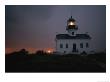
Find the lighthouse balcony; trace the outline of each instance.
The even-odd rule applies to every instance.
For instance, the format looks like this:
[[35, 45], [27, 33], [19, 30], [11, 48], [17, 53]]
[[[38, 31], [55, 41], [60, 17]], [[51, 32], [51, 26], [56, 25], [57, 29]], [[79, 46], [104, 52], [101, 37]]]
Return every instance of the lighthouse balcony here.
[[67, 26], [66, 30], [72, 29], [77, 30], [78, 30], [78, 26], [76, 25], [71, 25]]

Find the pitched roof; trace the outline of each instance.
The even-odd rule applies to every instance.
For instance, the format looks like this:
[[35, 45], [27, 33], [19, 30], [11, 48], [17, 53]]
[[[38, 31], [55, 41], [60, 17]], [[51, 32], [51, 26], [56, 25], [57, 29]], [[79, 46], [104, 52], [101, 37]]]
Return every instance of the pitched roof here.
[[71, 36], [67, 34], [57, 34], [56, 37], [56, 39], [91, 39], [91, 37], [87, 34], [76, 34], [75, 36]]
[[71, 18], [70, 17], [68, 21], [73, 21], [74, 23], [75, 19], [72, 18], [72, 15]]

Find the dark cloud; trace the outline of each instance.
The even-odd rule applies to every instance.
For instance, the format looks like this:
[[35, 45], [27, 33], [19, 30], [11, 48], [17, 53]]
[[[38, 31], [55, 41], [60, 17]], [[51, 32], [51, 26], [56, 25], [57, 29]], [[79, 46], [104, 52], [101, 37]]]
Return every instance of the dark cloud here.
[[[48, 26], [45, 23], [49, 18], [51, 15], [52, 11], [52, 7], [44, 6], [6, 6], [6, 46], [10, 45], [8, 46], [14, 47], [16, 45], [21, 47], [23, 45], [25, 46], [26, 45], [28, 46], [30, 42], [33, 42], [37, 44], [40, 38], [43, 37], [43, 36], [45, 32], [42, 34], [42, 29], [44, 32], [44, 30], [46, 31], [45, 27]], [[39, 36], [40, 35], [42, 36]]]

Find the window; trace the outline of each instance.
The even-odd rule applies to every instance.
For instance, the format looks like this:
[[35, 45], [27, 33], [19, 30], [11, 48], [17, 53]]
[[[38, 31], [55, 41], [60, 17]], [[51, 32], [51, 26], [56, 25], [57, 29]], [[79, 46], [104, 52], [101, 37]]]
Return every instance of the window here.
[[86, 42], [86, 48], [90, 47], [89, 46], [88, 42], [87, 44]]
[[80, 48], [83, 48], [83, 43], [80, 43]]
[[63, 48], [63, 44], [60, 44], [60, 48]]
[[68, 48], [68, 44], [66, 44], [66, 48]]
[[74, 35], [74, 32], [72, 32], [72, 35]]

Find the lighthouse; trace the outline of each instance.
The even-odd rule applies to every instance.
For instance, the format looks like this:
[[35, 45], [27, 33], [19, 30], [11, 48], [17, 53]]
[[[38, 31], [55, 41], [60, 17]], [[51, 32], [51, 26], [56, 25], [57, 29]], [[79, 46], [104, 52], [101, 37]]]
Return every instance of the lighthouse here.
[[76, 24], [75, 18], [74, 20], [71, 15], [71, 19], [70, 17], [67, 21], [67, 26], [66, 30], [67, 30], [70, 36], [74, 36], [76, 31], [78, 30], [78, 26]]
[[66, 54], [79, 54], [84, 53], [89, 54], [91, 50], [90, 51], [91, 47], [91, 39], [92, 39], [88, 33], [83, 34], [79, 33], [77, 33], [78, 27], [78, 26], [75, 19], [71, 16], [67, 21], [67, 24], [66, 29], [67, 33], [64, 34], [60, 33], [62, 34], [57, 34], [55, 39], [56, 43], [56, 51], [57, 53]]

